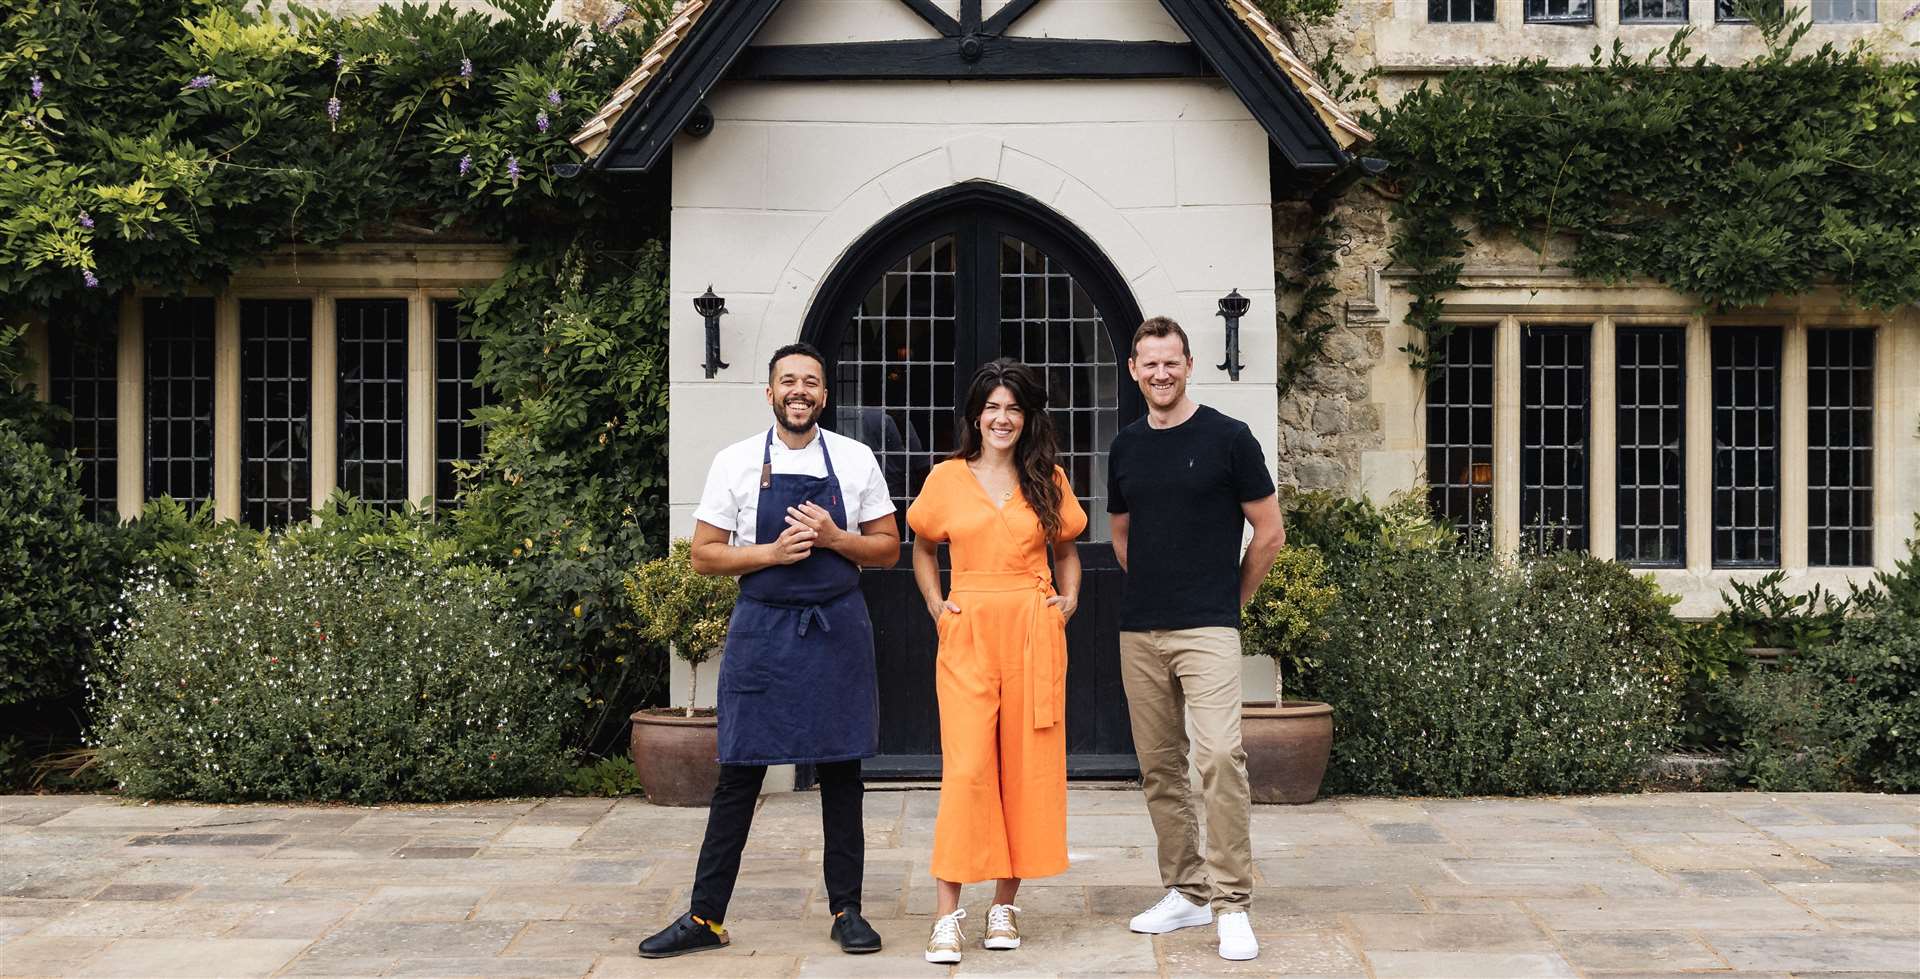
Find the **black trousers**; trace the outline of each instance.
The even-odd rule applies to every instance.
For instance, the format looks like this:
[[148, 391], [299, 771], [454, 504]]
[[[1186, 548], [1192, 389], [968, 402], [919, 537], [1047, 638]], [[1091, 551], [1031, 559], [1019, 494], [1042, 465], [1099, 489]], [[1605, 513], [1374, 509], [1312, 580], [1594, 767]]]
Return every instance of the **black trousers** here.
[[[704, 920], [724, 922], [738, 874], [742, 851], [747, 841], [766, 766], [722, 765], [712, 803], [692, 891], [691, 912]], [[831, 913], [860, 906], [864, 859], [863, 786], [860, 760], [816, 764], [821, 801], [824, 842], [824, 873]]]

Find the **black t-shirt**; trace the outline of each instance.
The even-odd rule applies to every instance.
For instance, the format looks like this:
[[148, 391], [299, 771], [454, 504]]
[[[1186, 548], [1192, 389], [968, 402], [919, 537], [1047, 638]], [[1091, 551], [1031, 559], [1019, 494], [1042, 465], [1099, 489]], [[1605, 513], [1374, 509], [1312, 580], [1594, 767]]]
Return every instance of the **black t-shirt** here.
[[1108, 512], [1129, 514], [1128, 565], [1119, 629], [1126, 631], [1239, 626], [1239, 567], [1245, 520], [1241, 504], [1270, 496], [1276, 491], [1261, 448], [1246, 424], [1202, 404], [1188, 421], [1168, 429], [1153, 429], [1144, 416], [1121, 430], [1110, 447]]

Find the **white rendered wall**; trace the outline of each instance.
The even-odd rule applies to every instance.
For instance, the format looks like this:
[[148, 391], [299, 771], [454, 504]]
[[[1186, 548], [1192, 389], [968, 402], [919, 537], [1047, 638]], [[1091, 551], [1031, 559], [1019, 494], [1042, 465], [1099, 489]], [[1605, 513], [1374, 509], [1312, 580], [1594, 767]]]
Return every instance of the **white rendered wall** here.
[[[1223, 82], [1155, 81], [740, 83], [721, 85], [710, 102], [718, 124], [707, 138], [680, 137], [673, 149], [670, 477], [671, 530], [676, 537], [691, 534], [692, 513], [715, 449], [772, 423], [764, 399], [766, 361], [776, 347], [795, 340], [821, 282], [853, 243], [903, 204], [970, 179], [994, 183], [1039, 200], [1082, 229], [1127, 282], [1143, 315], [1173, 315], [1192, 335], [1196, 368], [1191, 390], [1196, 398], [1249, 423], [1272, 464], [1276, 452], [1275, 289], [1267, 137]], [[1215, 367], [1224, 357], [1224, 324], [1216, 314], [1217, 300], [1235, 287], [1253, 303], [1240, 332], [1245, 369], [1236, 383]], [[703, 324], [691, 300], [710, 286], [728, 302], [721, 333], [726, 371], [705, 379]], [[684, 676], [675, 674], [676, 699], [686, 693]]]

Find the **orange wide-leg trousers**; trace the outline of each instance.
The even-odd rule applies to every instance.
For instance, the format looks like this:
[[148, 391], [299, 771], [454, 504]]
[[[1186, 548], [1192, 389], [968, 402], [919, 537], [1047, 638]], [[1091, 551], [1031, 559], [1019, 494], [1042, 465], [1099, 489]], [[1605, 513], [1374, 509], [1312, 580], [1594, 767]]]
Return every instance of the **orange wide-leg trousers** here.
[[1043, 602], [1050, 589], [1036, 592], [1033, 575], [956, 574], [950, 599], [963, 611], [941, 615], [936, 675], [943, 762], [931, 871], [937, 879], [965, 883], [994, 879], [1047, 877], [1066, 871], [1066, 760], [1063, 706], [1065, 663], [1064, 630], [1059, 611]]

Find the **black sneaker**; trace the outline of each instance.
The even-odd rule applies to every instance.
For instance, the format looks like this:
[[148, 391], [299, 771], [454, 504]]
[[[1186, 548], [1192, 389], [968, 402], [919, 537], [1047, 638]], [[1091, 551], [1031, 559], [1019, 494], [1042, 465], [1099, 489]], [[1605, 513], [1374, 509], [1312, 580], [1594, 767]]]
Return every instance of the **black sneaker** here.
[[860, 914], [858, 907], [851, 907], [835, 916], [830, 931], [830, 938], [838, 942], [843, 952], [850, 954], [865, 954], [881, 951], [881, 937]]
[[638, 955], [647, 958], [662, 958], [725, 947], [731, 942], [724, 928], [716, 923], [703, 922], [688, 911], [665, 928], [641, 942], [638, 947]]

